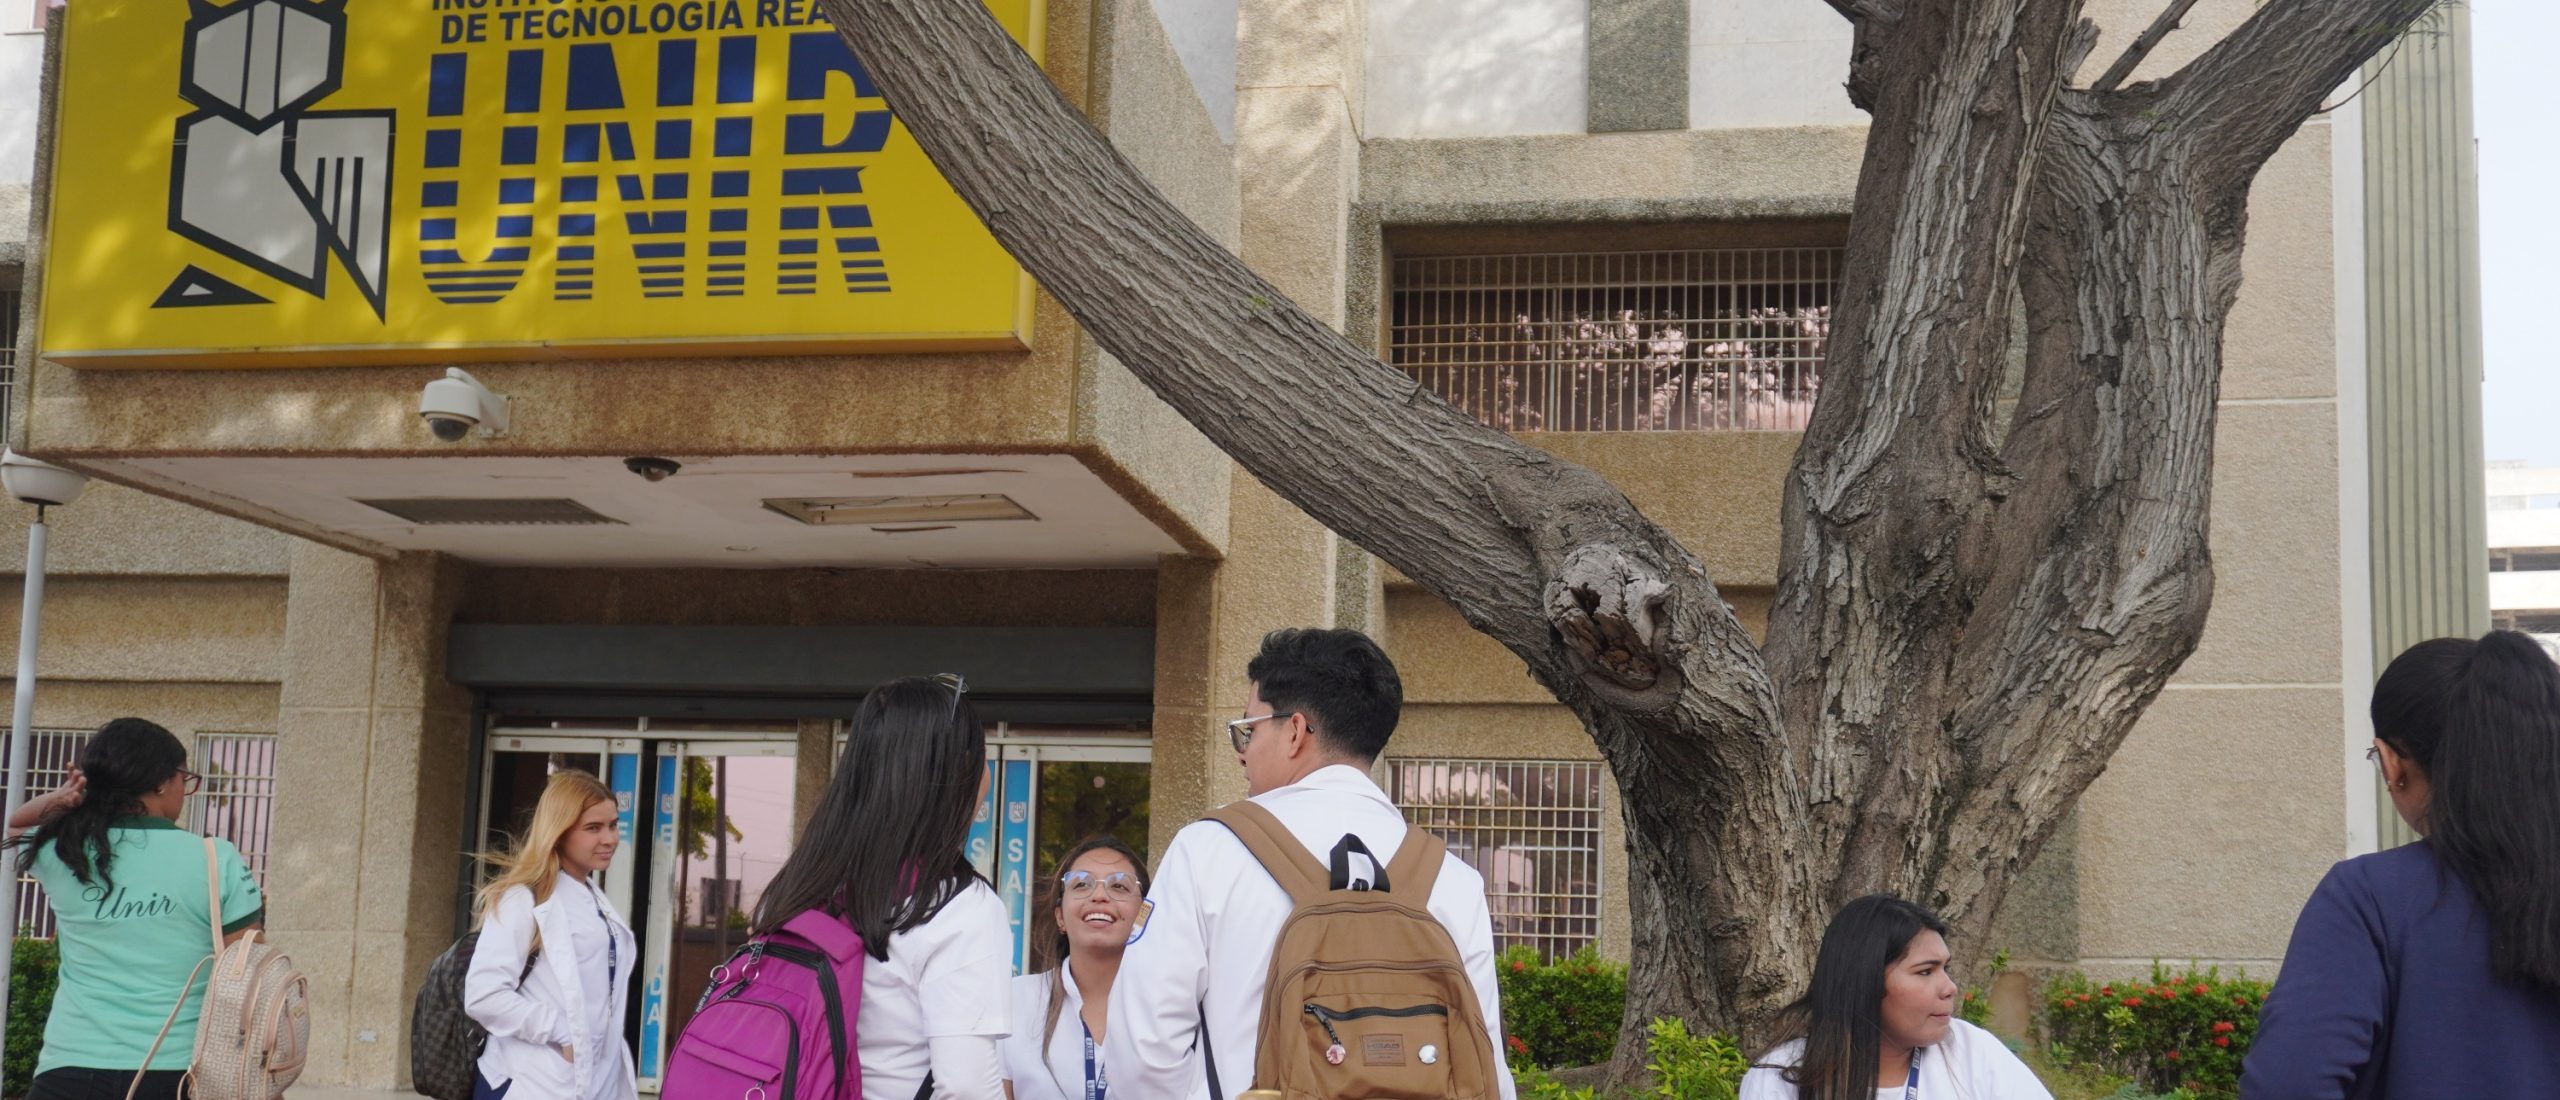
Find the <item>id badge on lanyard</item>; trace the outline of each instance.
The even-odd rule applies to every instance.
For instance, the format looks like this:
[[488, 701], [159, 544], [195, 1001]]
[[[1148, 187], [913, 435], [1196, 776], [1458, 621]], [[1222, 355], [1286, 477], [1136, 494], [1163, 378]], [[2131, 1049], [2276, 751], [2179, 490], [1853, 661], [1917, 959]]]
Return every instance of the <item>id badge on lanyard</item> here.
[[1108, 1085], [1099, 1071], [1096, 1048], [1089, 1026], [1083, 1026], [1084, 1038], [1084, 1100], [1105, 1100]]
[[1920, 1049], [1914, 1049], [1906, 1085], [1905, 1100], [1918, 1100], [1918, 1087], [1921, 1053]]

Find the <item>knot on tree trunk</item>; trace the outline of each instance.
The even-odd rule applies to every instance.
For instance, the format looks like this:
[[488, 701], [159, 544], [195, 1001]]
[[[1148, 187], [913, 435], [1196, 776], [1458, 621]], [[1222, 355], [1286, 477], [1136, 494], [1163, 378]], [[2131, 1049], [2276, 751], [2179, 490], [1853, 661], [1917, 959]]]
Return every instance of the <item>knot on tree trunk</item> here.
[[1665, 663], [1662, 646], [1670, 584], [1616, 545], [1587, 545], [1573, 549], [1546, 590], [1547, 615], [1579, 673], [1626, 691], [1646, 692], [1662, 682]]

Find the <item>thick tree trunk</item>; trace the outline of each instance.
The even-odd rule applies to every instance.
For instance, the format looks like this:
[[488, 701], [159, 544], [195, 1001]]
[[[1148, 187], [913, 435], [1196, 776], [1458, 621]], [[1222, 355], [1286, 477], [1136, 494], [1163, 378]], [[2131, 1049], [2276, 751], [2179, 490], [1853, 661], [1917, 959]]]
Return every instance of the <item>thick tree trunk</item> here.
[[[1976, 947], [2004, 892], [2197, 641], [2212, 585], [2204, 534], [2222, 330], [2235, 294], [2249, 180], [2327, 94], [2433, 0], [2267, 0], [2243, 27], [2173, 78], [2116, 91], [2070, 87], [2093, 37], [2074, 0], [1828, 0], [1856, 23], [1849, 94], [1874, 115], [1819, 403], [1788, 481], [1781, 581], [1765, 647], [1753, 645], [1697, 560], [1599, 477], [1477, 424], [1298, 309], [1157, 195], [971, 0], [821, 0], [908, 126], [994, 233], [1097, 340], [1239, 463], [1297, 506], [1411, 576], [1509, 649], [1584, 722], [1620, 784], [1627, 817], [1635, 920], [1628, 1030], [1666, 1014], [1764, 1039], [1777, 1008], [1801, 989], [1830, 909], [1846, 896], [1886, 889], [1938, 906]], [[2003, 436], [1993, 416], [2013, 305], [2024, 298], [2028, 370], [2014, 423]]]

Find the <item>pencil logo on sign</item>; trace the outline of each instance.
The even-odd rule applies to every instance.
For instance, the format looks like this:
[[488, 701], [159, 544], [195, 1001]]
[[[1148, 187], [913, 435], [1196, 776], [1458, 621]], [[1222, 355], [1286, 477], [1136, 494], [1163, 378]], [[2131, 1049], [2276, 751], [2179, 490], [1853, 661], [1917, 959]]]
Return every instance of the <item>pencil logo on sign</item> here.
[[[384, 316], [389, 265], [388, 230], [392, 179], [393, 111], [310, 109], [341, 86], [346, 28], [345, 5], [296, 0], [252, 0], [223, 7], [191, 2], [178, 94], [198, 109], [177, 121], [168, 212], [172, 231], [316, 298], [327, 297], [329, 259], [335, 256], [378, 320]], [[264, 297], [190, 264], [169, 284], [154, 308], [264, 303]]]

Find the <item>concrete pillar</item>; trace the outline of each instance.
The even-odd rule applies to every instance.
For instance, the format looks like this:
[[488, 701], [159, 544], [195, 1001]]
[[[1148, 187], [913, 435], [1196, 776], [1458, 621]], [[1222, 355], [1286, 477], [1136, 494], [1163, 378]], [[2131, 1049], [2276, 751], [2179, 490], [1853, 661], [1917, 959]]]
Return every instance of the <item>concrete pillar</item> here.
[[307, 1083], [386, 1087], [406, 1083], [408, 1016], [427, 964], [450, 943], [468, 764], [470, 696], [444, 679], [445, 640], [461, 571], [437, 554], [409, 554], [385, 562], [299, 541], [291, 555], [267, 927], [311, 981], [313, 1032]]
[[[1222, 723], [1242, 713], [1249, 690], [1243, 671], [1265, 633], [1284, 627], [1337, 625], [1342, 590], [1358, 598], [1353, 623], [1369, 625], [1369, 575], [1345, 581], [1337, 572], [1339, 539], [1241, 469], [1232, 471], [1226, 556], [1220, 560], [1167, 558], [1159, 574], [1151, 845], [1159, 855], [1175, 831], [1207, 809], [1243, 796], [1245, 787]], [[1361, 0], [1243, 0], [1239, 7], [1238, 115], [1236, 145], [1242, 258], [1303, 308], [1339, 329], [1345, 324], [1350, 207], [1358, 185], [1360, 80], [1367, 16]]]
[[798, 724], [795, 754], [794, 817], [793, 834], [795, 843], [804, 832], [816, 806], [832, 777], [835, 763], [835, 738], [837, 723], [831, 719], [803, 719]]

